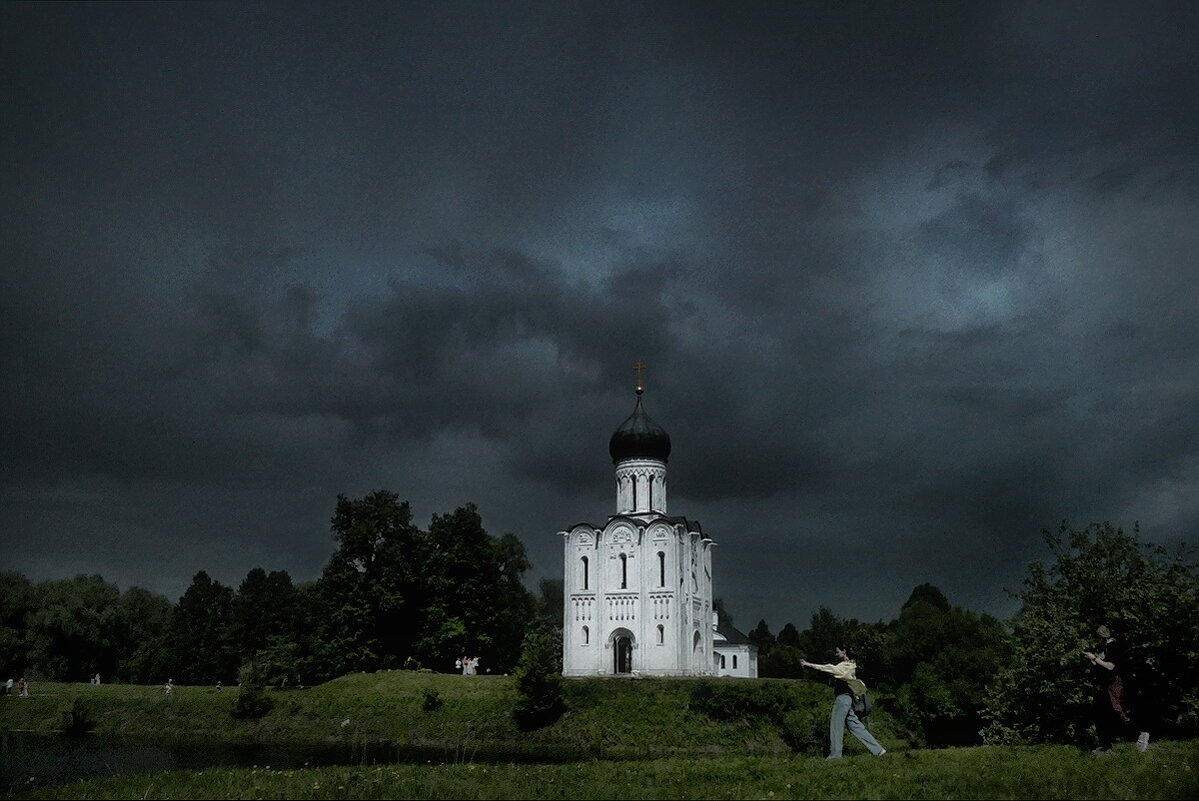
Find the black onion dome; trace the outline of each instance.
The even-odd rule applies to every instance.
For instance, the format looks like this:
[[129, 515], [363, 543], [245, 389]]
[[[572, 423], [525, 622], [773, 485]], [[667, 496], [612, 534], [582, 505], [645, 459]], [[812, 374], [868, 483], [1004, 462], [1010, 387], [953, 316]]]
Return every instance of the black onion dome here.
[[667, 433], [644, 412], [641, 400], [641, 393], [638, 392], [636, 405], [633, 412], [610, 437], [609, 450], [614, 464], [630, 459], [651, 459], [667, 462], [671, 449], [671, 442]]

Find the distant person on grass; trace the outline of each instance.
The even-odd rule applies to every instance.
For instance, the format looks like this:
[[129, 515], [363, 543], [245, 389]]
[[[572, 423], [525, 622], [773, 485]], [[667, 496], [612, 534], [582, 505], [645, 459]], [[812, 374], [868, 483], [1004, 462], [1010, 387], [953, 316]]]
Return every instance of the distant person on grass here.
[[[1093, 700], [1093, 710], [1097, 735], [1099, 743], [1094, 753], [1109, 752], [1117, 739], [1123, 739], [1133, 731], [1140, 730], [1135, 744], [1139, 752], [1146, 752], [1150, 734], [1145, 730], [1143, 709], [1134, 701], [1131, 672], [1129, 668], [1128, 655], [1123, 643], [1112, 636], [1110, 629], [1105, 625], [1099, 625], [1095, 631], [1097, 643], [1095, 651], [1083, 651], [1083, 657], [1091, 663], [1095, 690]], [[1132, 716], [1135, 709], [1137, 721]]]
[[801, 660], [801, 666], [831, 674], [834, 678], [833, 688], [835, 697], [830, 720], [830, 752], [827, 759], [833, 760], [842, 758], [844, 728], [848, 726], [851, 733], [875, 756], [882, 756], [886, 751], [866, 728], [853, 710], [853, 698], [866, 692], [865, 684], [856, 677], [856, 663], [850, 658], [848, 649], [842, 646], [835, 649], [837, 664], [816, 664]]

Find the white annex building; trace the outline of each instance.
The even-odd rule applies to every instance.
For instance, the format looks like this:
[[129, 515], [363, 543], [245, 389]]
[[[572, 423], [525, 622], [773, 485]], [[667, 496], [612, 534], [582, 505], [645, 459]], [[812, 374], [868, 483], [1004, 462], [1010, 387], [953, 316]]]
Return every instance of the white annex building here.
[[721, 675], [720, 658], [715, 652], [712, 601], [712, 539], [704, 534], [698, 522], [667, 514], [666, 466], [671, 449], [670, 437], [643, 411], [640, 375], [634, 411], [610, 437], [609, 449], [615, 468], [616, 512], [600, 529], [582, 522], [560, 533], [564, 542], [564, 586], [563, 675], [570, 676], [621, 675], [668, 676], [691, 675]]
[[716, 613], [713, 613], [714, 634], [713, 638], [715, 674], [719, 676], [750, 678], [758, 678], [758, 647], [744, 634], [731, 626], [719, 625]]

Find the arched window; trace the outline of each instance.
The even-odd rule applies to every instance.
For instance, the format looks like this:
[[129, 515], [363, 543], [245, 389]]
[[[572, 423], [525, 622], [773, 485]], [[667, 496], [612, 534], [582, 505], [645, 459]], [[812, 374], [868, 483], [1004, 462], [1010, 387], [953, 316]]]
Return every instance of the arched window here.
[[622, 553], [619, 558], [621, 563], [621, 589], [627, 589], [627, 555]]
[[587, 591], [589, 582], [589, 564], [587, 556], [581, 557], [582, 579], [582, 589]]
[[660, 645], [664, 644], [664, 626], [660, 624], [657, 627], [657, 633], [658, 637], [657, 642]]
[[737, 655], [733, 655], [732, 658], [732, 665], [733, 669], [737, 669], [738, 666], [737, 661]]
[[653, 484], [654, 478], [651, 474], [647, 479], [647, 485], [648, 499], [647, 508], [651, 510], [653, 509]]
[[726, 666], [725, 661], [725, 657], [722, 653], [719, 657], [720, 661], [720, 668], [724, 670]]
[[660, 575], [659, 587], [665, 587], [666, 582], [665, 579], [665, 556], [664, 552], [658, 552]]
[[632, 507], [635, 512], [637, 509], [637, 479], [636, 475], [632, 475], [630, 479], [632, 483]]
[[584, 646], [589, 644], [589, 628], [586, 626], [582, 626], [582, 637]]

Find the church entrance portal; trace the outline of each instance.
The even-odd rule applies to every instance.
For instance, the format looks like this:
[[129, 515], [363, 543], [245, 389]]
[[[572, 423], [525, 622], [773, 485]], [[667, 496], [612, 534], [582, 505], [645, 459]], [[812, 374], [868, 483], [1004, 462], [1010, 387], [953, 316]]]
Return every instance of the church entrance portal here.
[[628, 674], [632, 672], [632, 636], [616, 636], [614, 643], [614, 672], [617, 674]]

